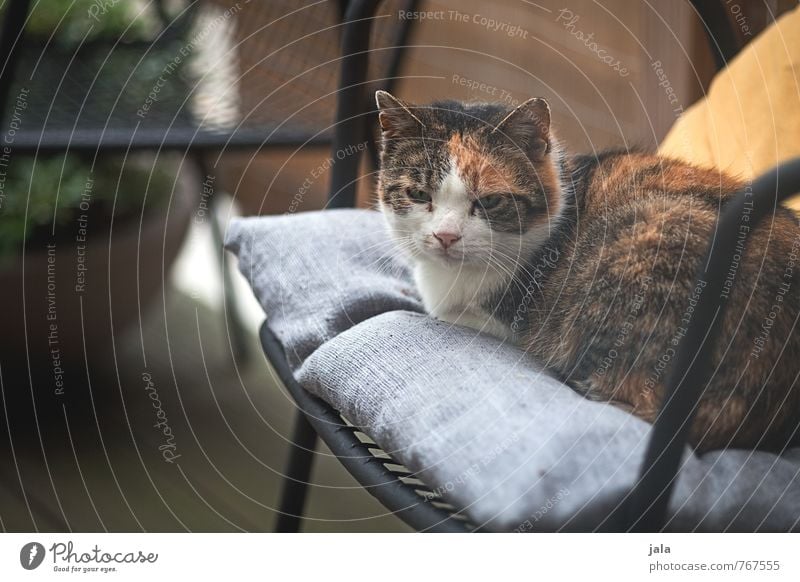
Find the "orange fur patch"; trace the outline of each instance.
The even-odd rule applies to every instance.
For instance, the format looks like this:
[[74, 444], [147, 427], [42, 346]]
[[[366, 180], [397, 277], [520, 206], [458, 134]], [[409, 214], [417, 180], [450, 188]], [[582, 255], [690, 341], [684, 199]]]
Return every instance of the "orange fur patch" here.
[[459, 135], [455, 133], [448, 143], [448, 149], [452, 158], [456, 164], [458, 172], [471, 192], [478, 196], [485, 194], [505, 193], [524, 194], [513, 178], [513, 172], [501, 162], [486, 154], [474, 140], [468, 137], [464, 139]]
[[[456, 162], [456, 169], [474, 198], [489, 194], [510, 194], [528, 197], [532, 195], [531, 186], [520, 177], [532, 173], [520, 172], [520, 168], [515, 168], [514, 164], [520, 164], [519, 160], [513, 161], [500, 159], [488, 153], [471, 137], [454, 134], [448, 142], [448, 148], [451, 158]], [[547, 156], [543, 161], [535, 164], [536, 176], [540, 182], [540, 190], [546, 195], [548, 212], [540, 214], [532, 219], [536, 223], [546, 223], [554, 216], [559, 215], [563, 204], [561, 186], [555, 164], [551, 156]]]
[[587, 190], [587, 207], [605, 208], [632, 201], [632, 197], [645, 193], [697, 190], [718, 190], [725, 198], [744, 184], [717, 170], [689, 166], [684, 163], [647, 154], [634, 153], [616, 158], [599, 168], [593, 179], [593, 183]]

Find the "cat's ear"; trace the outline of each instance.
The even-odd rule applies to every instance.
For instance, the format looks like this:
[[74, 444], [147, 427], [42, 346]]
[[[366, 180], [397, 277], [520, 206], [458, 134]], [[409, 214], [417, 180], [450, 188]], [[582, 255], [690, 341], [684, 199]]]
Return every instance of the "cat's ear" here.
[[501, 133], [506, 136], [519, 147], [523, 148], [531, 159], [535, 161], [541, 161], [550, 150], [550, 109], [546, 100], [542, 98], [531, 98], [518, 106], [497, 124], [491, 133]]
[[379, 121], [382, 133], [385, 138], [391, 138], [415, 136], [419, 134], [420, 130], [425, 128], [424, 124], [412, 111], [413, 105], [407, 103], [382, 90], [377, 90], [375, 96], [379, 114]]

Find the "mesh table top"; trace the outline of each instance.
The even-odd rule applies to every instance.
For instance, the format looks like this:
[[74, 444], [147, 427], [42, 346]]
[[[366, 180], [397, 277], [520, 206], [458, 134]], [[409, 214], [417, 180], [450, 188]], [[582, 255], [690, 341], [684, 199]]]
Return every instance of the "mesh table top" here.
[[[297, 2], [278, 0], [225, 7], [223, 2], [204, 2], [196, 12], [189, 30], [178, 38], [167, 29], [152, 42], [88, 42], [76, 47], [30, 42], [20, 47], [21, 53], [4, 120], [4, 128], [14, 127], [13, 148], [23, 150], [185, 148], [217, 149], [329, 143], [332, 133], [338, 77], [342, 25], [338, 2]], [[383, 86], [393, 51], [383, 49], [392, 48], [397, 28], [397, 2], [385, 2], [374, 22], [368, 82], [376, 88]]]

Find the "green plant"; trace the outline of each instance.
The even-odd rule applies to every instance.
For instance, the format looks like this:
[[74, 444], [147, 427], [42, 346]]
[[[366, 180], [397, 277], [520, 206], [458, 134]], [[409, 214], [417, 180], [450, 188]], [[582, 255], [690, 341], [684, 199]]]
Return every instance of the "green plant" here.
[[137, 34], [142, 32], [142, 21], [136, 18], [137, 3], [124, 0], [74, 0], [42, 0], [31, 12], [28, 24], [28, 29], [32, 35], [43, 37], [55, 31], [59, 41], [68, 43], [81, 41], [87, 34], [89, 39], [97, 38], [112, 39], [120, 38], [130, 26], [130, 33]]
[[[46, 41], [52, 36], [56, 43], [69, 45], [78, 43], [84, 40], [116, 40], [122, 38], [129, 40], [144, 39], [153, 28], [154, 10], [145, 8], [147, 2], [127, 0], [40, 0], [32, 5], [26, 27], [26, 31], [31, 37]], [[4, 12], [10, 0], [5, 0], [0, 7], [0, 20]]]
[[112, 213], [116, 220], [132, 215], [138, 216], [145, 204], [148, 210], [163, 204], [172, 191], [177, 166], [171, 158], [162, 156], [156, 160], [151, 156], [143, 154], [125, 159], [120, 156], [106, 156], [98, 159], [93, 171], [90, 162], [75, 154], [59, 154], [50, 156], [12, 156], [8, 167], [0, 172], [0, 258], [20, 253], [24, 241], [40, 236], [74, 236], [77, 216], [90, 212], [110, 220]]

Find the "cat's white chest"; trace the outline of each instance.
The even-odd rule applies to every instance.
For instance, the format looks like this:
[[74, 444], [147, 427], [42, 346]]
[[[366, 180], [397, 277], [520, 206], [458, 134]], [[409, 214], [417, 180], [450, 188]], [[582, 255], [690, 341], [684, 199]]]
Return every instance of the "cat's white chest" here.
[[490, 303], [492, 297], [507, 283], [499, 274], [487, 269], [465, 267], [460, 265], [450, 267], [435, 263], [424, 261], [417, 264], [414, 270], [414, 278], [426, 309], [434, 317], [452, 323], [467, 326], [503, 339], [512, 337], [510, 329], [495, 318], [483, 306]]

